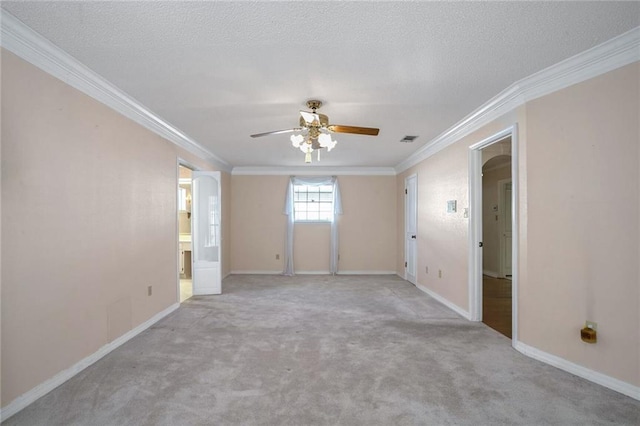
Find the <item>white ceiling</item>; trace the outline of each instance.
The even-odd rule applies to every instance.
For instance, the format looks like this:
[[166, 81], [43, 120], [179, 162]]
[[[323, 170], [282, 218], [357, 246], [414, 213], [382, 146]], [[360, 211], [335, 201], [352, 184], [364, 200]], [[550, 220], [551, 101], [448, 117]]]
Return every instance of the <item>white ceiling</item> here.
[[[324, 154], [320, 166], [395, 166], [512, 83], [640, 25], [640, 2], [195, 2], [102, 2], [86, 1], [20, 2], [2, 1], [2, 7], [233, 166], [302, 166], [303, 154], [291, 146], [287, 134], [251, 139], [250, 134], [295, 127], [298, 123], [298, 113], [307, 99], [316, 98], [326, 103], [320, 111], [328, 115], [331, 123], [381, 128], [379, 137], [337, 134], [338, 145], [334, 151]], [[412, 145], [398, 142], [406, 135], [420, 135]]]

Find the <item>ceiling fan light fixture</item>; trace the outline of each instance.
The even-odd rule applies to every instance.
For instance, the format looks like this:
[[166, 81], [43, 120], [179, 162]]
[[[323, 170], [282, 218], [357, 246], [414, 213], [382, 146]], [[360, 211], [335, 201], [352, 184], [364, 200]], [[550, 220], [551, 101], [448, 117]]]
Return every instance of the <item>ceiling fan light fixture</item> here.
[[305, 155], [305, 163], [312, 163], [312, 152], [318, 151], [318, 162], [320, 159], [320, 150], [326, 148], [328, 152], [332, 150], [337, 145], [337, 141], [332, 138], [333, 132], [342, 133], [348, 133], [362, 135], [377, 136], [380, 129], [363, 127], [329, 124], [329, 117], [316, 111], [322, 106], [322, 102], [318, 100], [308, 100], [306, 106], [313, 111], [300, 111], [299, 127], [290, 129], [249, 135], [254, 138], [275, 134], [297, 132], [289, 137], [293, 148], [299, 148]]
[[331, 135], [327, 132], [327, 133], [324, 132], [319, 135], [318, 140], [319, 145], [323, 148], [327, 148], [328, 152], [332, 150], [336, 145], [337, 141], [332, 139]]
[[303, 142], [304, 140], [304, 136], [300, 134], [296, 135], [291, 135], [290, 139], [292, 144], [294, 148], [299, 148]]

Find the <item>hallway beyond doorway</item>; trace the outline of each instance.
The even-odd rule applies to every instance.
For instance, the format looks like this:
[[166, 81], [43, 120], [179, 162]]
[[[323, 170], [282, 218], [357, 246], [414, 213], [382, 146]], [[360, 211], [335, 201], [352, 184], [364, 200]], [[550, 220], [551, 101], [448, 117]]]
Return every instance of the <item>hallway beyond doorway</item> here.
[[483, 275], [483, 301], [482, 305], [483, 315], [483, 323], [507, 337], [512, 338], [512, 281], [509, 279], [501, 279]]

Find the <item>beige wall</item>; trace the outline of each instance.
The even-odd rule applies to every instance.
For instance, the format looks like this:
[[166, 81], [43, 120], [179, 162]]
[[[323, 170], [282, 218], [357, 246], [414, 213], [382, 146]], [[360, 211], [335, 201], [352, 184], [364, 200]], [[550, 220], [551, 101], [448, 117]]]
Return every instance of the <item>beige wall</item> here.
[[[521, 339], [528, 344], [624, 381], [640, 385], [639, 291], [640, 279], [638, 274], [639, 252], [639, 169], [640, 65], [636, 63], [531, 102], [527, 105], [528, 173], [528, 282], [521, 289]], [[598, 343], [594, 346], [579, 341], [578, 331], [587, 319], [598, 323]]]
[[395, 227], [397, 211], [395, 176], [339, 176], [344, 214], [340, 218], [340, 259], [339, 266], [341, 271], [369, 271], [390, 272], [395, 271], [396, 239], [396, 231]]
[[[233, 237], [231, 248], [231, 271], [282, 272], [285, 235], [286, 217], [283, 213], [285, 195], [288, 176], [231, 176], [231, 193], [234, 194], [231, 203], [232, 216], [231, 221], [231, 233]], [[280, 260], [276, 260], [276, 253], [280, 256]]]
[[[346, 272], [384, 272], [395, 271], [396, 251], [396, 189], [394, 176], [338, 176], [342, 198], [344, 214], [339, 217], [340, 260], [338, 270]], [[283, 271], [286, 218], [283, 212], [288, 176], [232, 176], [232, 208], [233, 214], [231, 231], [233, 236], [231, 252], [232, 270], [236, 271], [273, 272], [278, 273]], [[308, 271], [325, 272], [329, 270], [330, 225], [326, 224], [296, 224], [294, 234], [294, 259], [296, 271]], [[276, 261], [275, 254], [280, 254], [280, 259]]]
[[[417, 175], [418, 196], [417, 279], [418, 284], [432, 290], [462, 309], [468, 312], [468, 219], [464, 217], [464, 209], [469, 207], [468, 186], [468, 147], [502, 130], [516, 122], [524, 122], [520, 119], [525, 109], [521, 108], [508, 114], [421, 162], [415, 166], [397, 175], [397, 186], [404, 194], [404, 180], [413, 173]], [[398, 275], [404, 276], [404, 243], [399, 239], [396, 264]], [[398, 233], [402, 235], [404, 228], [404, 198], [398, 203]], [[449, 200], [457, 200], [457, 213], [447, 213], [447, 204]], [[438, 271], [442, 271], [442, 277], [439, 276]]]
[[[3, 379], [1, 366], [3, 365], [2, 350], [2, 333], [3, 327], [2, 322], [2, 308], [1, 304], [2, 296], [2, 244], [0, 243], [0, 409], [4, 405], [2, 402], [2, 395], [1, 397]], [[2, 114], [0, 112], [0, 166], [2, 163]], [[1, 63], [2, 59], [0, 50], [0, 107], [1, 109], [2, 91], [2, 68]], [[0, 192], [0, 242], [2, 241], [2, 225], [1, 227], [2, 219], [2, 197]], [[0, 169], [0, 188], [2, 188], [2, 174]]]
[[[2, 55], [2, 272], [2, 407], [20, 395], [95, 352], [103, 346], [177, 302], [177, 217], [176, 212], [177, 160], [180, 156], [207, 170], [212, 167], [76, 90], [3, 50]], [[153, 296], [147, 296], [148, 285], [153, 285]], [[223, 185], [230, 180], [228, 174], [223, 174]]]
[[404, 255], [405, 233], [404, 229], [405, 221], [405, 179], [409, 174], [403, 174], [396, 177], [396, 204], [397, 208], [396, 215], [396, 272], [400, 277], [404, 278], [405, 274], [404, 261], [405, 263]]
[[[639, 270], [640, 218], [639, 88], [640, 65], [635, 63], [530, 102], [477, 131], [397, 176], [397, 187], [403, 189], [405, 176], [418, 173], [418, 283], [468, 311], [468, 221], [460, 216], [463, 208], [468, 206], [468, 146], [518, 122], [519, 196], [518, 200], [519, 274], [519, 340], [528, 345], [636, 386], [640, 384], [640, 281]], [[578, 337], [585, 320], [598, 322], [599, 342], [594, 345], [583, 343]], [[446, 199], [458, 199], [459, 215], [446, 215]], [[397, 273], [404, 274], [403, 245], [398, 244]], [[398, 215], [398, 233], [402, 233], [404, 205], [400, 201]], [[437, 269], [443, 269], [443, 278], [438, 278]]]
[[231, 219], [232, 205], [231, 178], [231, 174], [222, 171], [221, 176], [221, 222], [222, 232], [221, 236], [222, 266], [221, 272], [223, 278], [229, 275], [231, 271], [231, 229], [232, 223]]

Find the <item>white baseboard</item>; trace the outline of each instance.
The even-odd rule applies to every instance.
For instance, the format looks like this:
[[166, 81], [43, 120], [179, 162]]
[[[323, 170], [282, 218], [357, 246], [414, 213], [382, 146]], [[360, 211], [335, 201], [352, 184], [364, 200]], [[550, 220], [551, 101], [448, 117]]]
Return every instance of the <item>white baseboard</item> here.
[[447, 307], [460, 315], [467, 320], [471, 319], [470, 312], [466, 311], [458, 306], [434, 292], [423, 286], [419, 284], [416, 284], [416, 287]]
[[640, 387], [622, 381], [571, 362], [567, 360], [554, 355], [550, 354], [518, 341], [514, 343], [514, 348], [523, 354], [527, 356], [555, 367], [575, 375], [623, 394], [637, 400], [640, 400]]
[[[554, 355], [545, 352], [533, 347], [519, 341], [514, 341], [513, 347], [523, 354], [529, 357], [545, 363], [580, 377], [618, 392], [637, 400], [640, 400], [640, 387], [631, 384], [595, 371], [569, 361]], [[466, 311], [434, 292], [421, 285], [417, 284], [416, 287], [427, 294], [465, 318], [470, 320], [470, 314]]]
[[[231, 274], [242, 275], [283, 275], [283, 270], [272, 271], [274, 270], [237, 270], [231, 272]], [[323, 270], [319, 271], [294, 271], [294, 275], [328, 275], [331, 273], [327, 270]]]
[[[341, 270], [337, 272], [337, 275], [397, 275], [397, 271], [385, 270], [375, 270], [371, 271], [365, 270], [347, 270], [343, 271]], [[231, 271], [230, 275], [231, 274], [243, 275], [244, 274], [267, 275], [282, 275], [283, 271], [279, 270], [278, 271], [260, 270], [238, 270], [236, 271]], [[331, 273], [327, 270], [321, 270], [319, 271], [295, 271], [294, 273], [297, 275], [330, 275]]]
[[483, 275], [485, 275], [489, 276], [493, 278], [498, 278], [499, 276], [500, 275], [496, 272], [488, 270], [483, 270]]
[[67, 369], [60, 372], [51, 378], [33, 388], [15, 399], [6, 406], [0, 409], [0, 421], [4, 421], [17, 413], [26, 407], [76, 375], [134, 337], [177, 309], [180, 305], [175, 303], [138, 326], [111, 342], [103, 346], [97, 351]]
[[342, 270], [337, 272], [338, 275], [397, 275], [396, 271], [386, 270], [375, 270], [371, 271], [365, 270], [346, 270], [342, 271]]
[[[382, 271], [350, 270], [340, 270], [336, 272], [336, 275], [394, 275], [397, 273], [394, 271]], [[319, 271], [294, 271], [294, 275], [331, 275], [332, 273], [327, 270], [323, 270]]]

